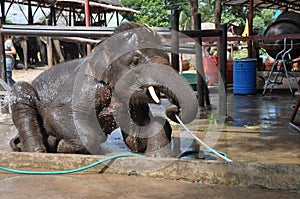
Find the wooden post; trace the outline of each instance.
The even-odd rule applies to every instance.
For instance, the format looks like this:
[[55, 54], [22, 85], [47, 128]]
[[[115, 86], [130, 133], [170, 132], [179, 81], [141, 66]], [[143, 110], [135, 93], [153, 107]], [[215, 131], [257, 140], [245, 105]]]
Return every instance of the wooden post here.
[[47, 24], [50, 25], [56, 25], [57, 24], [56, 17], [56, 12], [53, 4], [52, 6], [51, 4], [50, 11], [51, 15], [50, 13], [51, 19], [51, 24]]
[[119, 12], [117, 11], [115, 11], [117, 23], [117, 27], [118, 26], [120, 25]]
[[225, 24], [220, 24], [220, 28], [222, 29], [222, 33], [220, 37], [219, 52], [218, 60], [219, 64], [219, 110], [220, 115], [225, 116], [227, 116], [227, 83], [226, 78], [227, 58], [227, 25]]
[[177, 71], [179, 71], [179, 38], [178, 34], [179, 28], [179, 19], [180, 11], [178, 10], [172, 9], [171, 28], [172, 29], [171, 36], [171, 64], [173, 68]]
[[[7, 83], [6, 68], [5, 50], [4, 43], [4, 38], [2, 32], [0, 32], [0, 77], [3, 81]], [[1, 111], [4, 115], [5, 114], [9, 113], [9, 108], [8, 103], [6, 104], [2, 104], [1, 102]], [[0, 21], [0, 27], [2, 30], [2, 18]], [[4, 86], [1, 86], [1, 91], [5, 91]]]
[[[247, 36], [251, 36], [252, 35], [253, 23], [253, 14], [254, 0], [249, 0], [249, 8], [248, 21], [248, 25], [249, 35]], [[248, 43], [248, 58], [252, 58], [253, 57], [252, 52], [252, 40], [250, 40], [246, 43]]]
[[[197, 87], [198, 99], [198, 103], [199, 107], [204, 107], [205, 105], [205, 99], [204, 101], [206, 83], [205, 80], [205, 76], [203, 64], [202, 53], [202, 37], [198, 37], [197, 39], [196, 37], [196, 48], [195, 46], [196, 62], [197, 80]], [[194, 26], [195, 30], [201, 30], [201, 15], [199, 14], [194, 14], [193, 16]]]
[[31, 24], [32, 25], [34, 21], [33, 17], [32, 8], [31, 0], [28, 0], [28, 24]]
[[[52, 41], [51, 37], [47, 36], [47, 53], [48, 67], [52, 67], [53, 65], [53, 52]], [[50, 20], [46, 19], [46, 25], [49, 25], [49, 21]]]
[[221, 17], [222, 9], [221, 0], [216, 0], [215, 3], [215, 24], [216, 28], [220, 28], [219, 27], [221, 23]]
[[[7, 82], [6, 75], [6, 64], [5, 55], [4, 42], [4, 38], [2, 32], [0, 34], [0, 78], [4, 80], [6, 82]], [[0, 28], [2, 28], [2, 20], [0, 20]]]
[[[90, 26], [90, 15], [91, 17], [90, 11], [89, 0], [84, 0], [85, 4], [85, 18], [86, 26]], [[89, 44], [87, 44], [87, 54], [90, 54], [92, 51], [91, 45]]]
[[2, 25], [4, 23], [6, 18], [5, 11], [5, 1], [1, 1], [1, 5], [0, 3], [1, 7], [1, 16], [0, 14], [1, 20]]

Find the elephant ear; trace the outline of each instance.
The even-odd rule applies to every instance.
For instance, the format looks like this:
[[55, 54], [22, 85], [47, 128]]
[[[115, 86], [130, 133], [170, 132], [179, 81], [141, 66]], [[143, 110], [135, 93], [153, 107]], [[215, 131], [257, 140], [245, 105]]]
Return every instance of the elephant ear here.
[[[160, 42], [160, 37], [154, 31], [147, 27], [142, 25], [135, 25], [130, 29], [126, 29], [111, 36], [107, 38], [97, 45], [90, 56], [86, 60], [86, 74], [91, 76], [98, 80], [102, 80], [103, 77], [107, 77], [110, 78], [111, 64], [122, 56], [134, 51], [142, 49], [162, 49], [162, 46]], [[117, 29], [122, 29], [121, 27]]]
[[[106, 81], [103, 79], [108, 79], [103, 77], [104, 76], [108, 76], [105, 74], [109, 73], [106, 71], [110, 71], [110, 60], [108, 55], [107, 54], [106, 50], [103, 50], [99, 49], [100, 45], [97, 46], [97, 47], [91, 55], [87, 57], [83, 63], [81, 64], [85, 69], [85, 73], [86, 75], [98, 80], [99, 81], [101, 80]], [[102, 46], [102, 49], [105, 49], [105, 46]]]

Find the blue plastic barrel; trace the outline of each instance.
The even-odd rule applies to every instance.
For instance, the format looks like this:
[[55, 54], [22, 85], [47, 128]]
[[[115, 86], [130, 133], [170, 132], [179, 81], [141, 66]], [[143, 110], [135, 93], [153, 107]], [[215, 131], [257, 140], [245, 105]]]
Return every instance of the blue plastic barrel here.
[[255, 94], [256, 92], [256, 59], [242, 59], [238, 60], [234, 60], [233, 73], [234, 94]]

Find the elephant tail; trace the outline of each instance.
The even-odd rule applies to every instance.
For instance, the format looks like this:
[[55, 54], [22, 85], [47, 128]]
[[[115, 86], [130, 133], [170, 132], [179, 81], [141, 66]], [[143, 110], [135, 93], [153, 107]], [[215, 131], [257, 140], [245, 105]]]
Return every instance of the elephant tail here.
[[20, 139], [19, 135], [17, 135], [13, 137], [10, 141], [10, 143], [9, 143], [14, 152], [21, 152], [21, 148], [17, 146], [19, 145], [18, 144], [22, 143], [20, 141]]

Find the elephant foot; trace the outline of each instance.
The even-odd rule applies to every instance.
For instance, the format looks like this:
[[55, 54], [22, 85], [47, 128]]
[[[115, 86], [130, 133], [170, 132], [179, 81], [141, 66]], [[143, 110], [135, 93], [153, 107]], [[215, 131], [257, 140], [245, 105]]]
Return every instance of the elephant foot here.
[[48, 152], [52, 153], [56, 153], [57, 151], [57, 145], [58, 147], [57, 138], [55, 137], [50, 135], [47, 140], [48, 141], [47, 146], [48, 144], [47, 149], [48, 147]]
[[59, 141], [57, 148], [57, 152], [60, 153], [66, 153], [83, 154], [90, 154], [88, 150], [83, 146], [77, 142], [76, 141], [74, 142], [67, 141], [63, 139]]
[[129, 135], [125, 133], [122, 131], [123, 138], [126, 144], [131, 151], [131, 152], [136, 153], [141, 153], [145, 151], [147, 146], [147, 138], [141, 138], [134, 135]]
[[21, 152], [21, 147], [19, 146], [20, 142], [20, 140], [19, 135], [17, 135], [13, 137], [10, 141], [10, 145], [13, 151], [16, 152]]
[[151, 149], [148, 150], [148, 148], [145, 152], [145, 156], [150, 157], [174, 157], [174, 154], [171, 148], [171, 143], [169, 143], [167, 144], [161, 148]]

